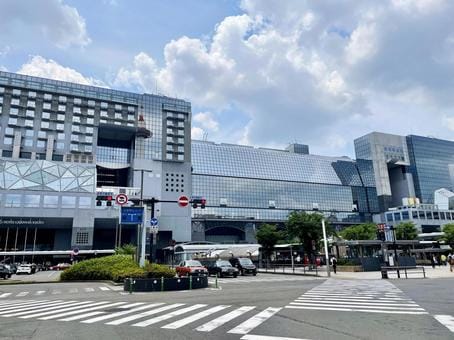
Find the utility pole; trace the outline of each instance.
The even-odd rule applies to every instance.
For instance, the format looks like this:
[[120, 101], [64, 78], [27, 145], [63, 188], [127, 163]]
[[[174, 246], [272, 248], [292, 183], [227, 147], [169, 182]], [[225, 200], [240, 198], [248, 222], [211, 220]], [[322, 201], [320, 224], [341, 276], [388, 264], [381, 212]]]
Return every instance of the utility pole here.
[[326, 219], [322, 218], [322, 227], [324, 242], [325, 256], [326, 262], [326, 266], [327, 276], [329, 277], [331, 276], [330, 271], [329, 257], [328, 248], [326, 231], [325, 220]]
[[396, 241], [396, 235], [395, 228], [396, 227], [392, 226], [389, 228], [392, 230], [393, 234], [393, 244], [394, 250], [395, 264], [397, 268], [397, 275], [399, 279], [400, 277], [399, 265], [398, 260], [397, 248]]

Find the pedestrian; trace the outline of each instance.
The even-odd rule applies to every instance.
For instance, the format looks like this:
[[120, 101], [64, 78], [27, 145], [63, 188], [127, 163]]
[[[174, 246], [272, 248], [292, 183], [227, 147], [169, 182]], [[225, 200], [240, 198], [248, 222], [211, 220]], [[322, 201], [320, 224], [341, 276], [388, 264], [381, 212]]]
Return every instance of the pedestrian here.
[[451, 252], [448, 256], [448, 260], [450, 267], [450, 271], [453, 272], [454, 266], [454, 255], [452, 255]]
[[446, 255], [442, 254], [441, 257], [441, 263], [446, 266], [447, 262], [446, 262], [447, 260]]
[[431, 258], [431, 264], [433, 269], [435, 269], [435, 267], [437, 263], [437, 259], [435, 255], [433, 254]]
[[334, 273], [336, 274], [337, 272], [337, 261], [336, 257], [332, 257], [331, 260], [331, 264], [333, 268]]

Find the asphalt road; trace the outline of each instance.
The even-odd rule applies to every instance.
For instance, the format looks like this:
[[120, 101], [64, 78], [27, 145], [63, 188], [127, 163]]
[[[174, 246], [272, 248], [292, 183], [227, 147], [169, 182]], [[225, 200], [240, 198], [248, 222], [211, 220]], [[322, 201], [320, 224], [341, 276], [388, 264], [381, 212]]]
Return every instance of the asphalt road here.
[[[399, 281], [373, 280], [331, 280], [275, 275], [260, 274], [256, 277], [243, 277], [219, 280], [220, 289], [213, 288], [178, 292], [128, 293], [106, 283], [52, 283], [0, 286], [0, 339], [168, 339], [236, 339], [251, 340], [288, 338], [309, 339], [454, 339], [454, 329], [450, 330], [434, 317], [441, 315], [454, 317], [454, 279], [406, 280]], [[440, 319], [449, 326], [449, 318]]]

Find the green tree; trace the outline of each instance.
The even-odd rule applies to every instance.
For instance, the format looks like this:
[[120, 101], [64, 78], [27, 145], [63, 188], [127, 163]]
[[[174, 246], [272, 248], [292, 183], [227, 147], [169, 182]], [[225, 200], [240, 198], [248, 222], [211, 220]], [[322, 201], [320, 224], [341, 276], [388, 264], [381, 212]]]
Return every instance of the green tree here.
[[118, 255], [135, 255], [136, 251], [136, 246], [135, 246], [132, 244], [124, 244], [123, 246], [115, 248], [115, 253]]
[[341, 237], [346, 240], [372, 240], [376, 239], [376, 225], [372, 223], [366, 223], [362, 224], [356, 225], [349, 227], [346, 228], [340, 232]]
[[[321, 222], [323, 217], [320, 213], [315, 213], [297, 212], [295, 211], [289, 214], [288, 220], [286, 224], [286, 230], [289, 237], [297, 237], [303, 245], [304, 249], [308, 254], [312, 254], [314, 252], [313, 247], [313, 243], [318, 248], [320, 241], [323, 237], [322, 226]], [[325, 220], [328, 235], [333, 233], [328, 222]]]
[[454, 224], [447, 224], [443, 227], [443, 231], [445, 235], [443, 236], [443, 240], [447, 243], [451, 245], [454, 245]]
[[266, 259], [268, 259], [272, 253], [275, 245], [281, 240], [283, 236], [281, 232], [277, 230], [276, 225], [264, 224], [258, 230], [256, 234], [257, 241], [262, 247], [263, 254], [264, 254]]
[[418, 232], [416, 227], [414, 223], [412, 222], [400, 222], [396, 227], [395, 234], [396, 232], [396, 239], [403, 240], [413, 240], [417, 238]]

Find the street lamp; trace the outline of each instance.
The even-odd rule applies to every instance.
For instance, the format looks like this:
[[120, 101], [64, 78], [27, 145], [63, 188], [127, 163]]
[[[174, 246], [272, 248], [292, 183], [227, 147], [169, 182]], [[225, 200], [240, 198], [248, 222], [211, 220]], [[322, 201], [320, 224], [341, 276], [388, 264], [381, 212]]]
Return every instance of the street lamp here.
[[[324, 245], [325, 253], [326, 266], [327, 276], [329, 277], [331, 276], [330, 271], [329, 256], [328, 252], [328, 248], [326, 232], [325, 219], [323, 215], [322, 216], [322, 220], [321, 220], [323, 236]], [[313, 203], [313, 211], [319, 211], [319, 207], [318, 203]]]
[[400, 278], [400, 274], [399, 267], [398, 258], [396, 242], [396, 235], [395, 228], [393, 225], [389, 227], [392, 232], [393, 236], [393, 245], [394, 251], [395, 263], [397, 270], [397, 274], [398, 278]]

